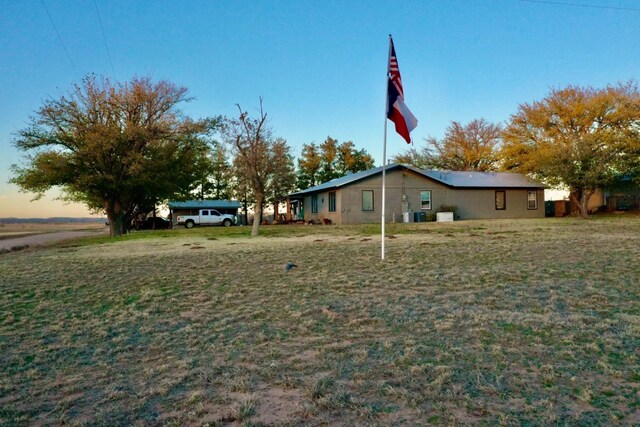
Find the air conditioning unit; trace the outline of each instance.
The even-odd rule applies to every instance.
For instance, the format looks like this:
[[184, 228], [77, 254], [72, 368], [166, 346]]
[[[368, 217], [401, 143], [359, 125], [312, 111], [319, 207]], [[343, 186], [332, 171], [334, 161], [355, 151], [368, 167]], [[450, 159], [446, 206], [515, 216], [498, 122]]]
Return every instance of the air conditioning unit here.
[[454, 216], [453, 212], [438, 212], [437, 215], [437, 222], [450, 222], [454, 221]]

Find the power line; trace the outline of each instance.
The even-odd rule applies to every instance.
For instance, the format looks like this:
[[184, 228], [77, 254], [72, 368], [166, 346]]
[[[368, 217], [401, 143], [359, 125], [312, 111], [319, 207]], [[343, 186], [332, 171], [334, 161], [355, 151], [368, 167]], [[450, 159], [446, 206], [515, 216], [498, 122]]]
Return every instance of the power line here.
[[71, 65], [75, 72], [79, 75], [77, 68], [76, 68], [74, 63], [58, 30], [53, 20], [49, 11], [44, 2], [44, 0], [40, 0], [41, 3], [56, 33], [65, 53]]
[[612, 6], [592, 5], [581, 3], [575, 3], [558, 1], [544, 0], [518, 0], [524, 2], [534, 3], [555, 5], [587, 8], [602, 9], [616, 10], [625, 11], [633, 11], [640, 12], [640, 9], [636, 8], [629, 8]]
[[104, 29], [99, 10], [96, 0], [94, 0], [94, 3], [99, 22], [101, 31], [102, 32], [102, 36], [106, 50], [109, 61], [114, 77], [115, 77], [115, 68], [114, 68], [112, 60], [108, 46], [105, 34]]

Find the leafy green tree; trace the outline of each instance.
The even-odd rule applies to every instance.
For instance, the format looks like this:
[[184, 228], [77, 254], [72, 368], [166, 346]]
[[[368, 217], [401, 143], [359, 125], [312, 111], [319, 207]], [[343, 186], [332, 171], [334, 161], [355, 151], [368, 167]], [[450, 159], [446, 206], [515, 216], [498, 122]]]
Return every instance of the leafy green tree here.
[[322, 160], [319, 150], [319, 147], [314, 143], [310, 144], [304, 144], [302, 150], [301, 156], [298, 160], [297, 183], [298, 189], [304, 189], [320, 184], [319, 176]]
[[354, 143], [350, 141], [348, 141], [338, 145], [337, 150], [337, 156], [335, 169], [339, 176], [344, 176], [350, 173], [354, 173], [372, 168], [374, 164], [373, 158], [365, 149], [357, 150]]
[[295, 190], [296, 182], [294, 159], [290, 148], [285, 140], [281, 138], [277, 138], [273, 143], [272, 148], [272, 155], [273, 169], [267, 187], [267, 194], [266, 201], [274, 205], [274, 218], [277, 219], [278, 215], [278, 205], [285, 200], [287, 195]]
[[338, 171], [336, 169], [336, 163], [338, 156], [338, 141], [328, 136], [326, 140], [319, 146], [322, 160], [319, 175], [319, 179], [321, 183], [329, 181], [340, 176]]
[[232, 165], [230, 164], [228, 150], [226, 146], [218, 141], [213, 140], [208, 143], [206, 152], [201, 170], [202, 178], [197, 190], [200, 200], [208, 199], [226, 200], [231, 198], [231, 193]]
[[578, 207], [582, 217], [588, 217], [588, 202], [596, 189], [615, 184], [621, 175], [637, 175], [640, 170], [640, 94], [636, 83], [630, 82], [600, 89], [588, 87], [569, 86], [563, 89], [554, 89], [544, 100], [521, 104], [517, 113], [513, 115], [503, 134], [504, 145], [501, 154], [505, 169], [530, 174], [552, 187], [563, 186], [569, 189], [571, 199]]
[[499, 149], [501, 141], [501, 125], [490, 123], [483, 119], [476, 119], [463, 126], [454, 120], [448, 127], [442, 140], [432, 137], [426, 138], [426, 145], [418, 149], [412, 148], [403, 153], [393, 157], [394, 162], [412, 165], [419, 168], [427, 169], [463, 171], [494, 171], [499, 169]]
[[303, 145], [302, 155], [298, 162], [298, 181], [297, 188], [304, 189], [337, 178], [353, 173], [369, 169], [374, 166], [374, 161], [371, 155], [365, 149], [357, 150], [354, 143], [350, 141], [340, 143], [335, 139], [328, 136], [326, 140], [318, 146], [314, 143]]
[[158, 202], [188, 191], [198, 179], [197, 165], [204, 147], [201, 136], [207, 132], [207, 121], [196, 122], [182, 115], [177, 105], [188, 100], [187, 89], [165, 81], [153, 82], [148, 78], [135, 78], [126, 83], [112, 83], [109, 79], [87, 76], [64, 97], [48, 99], [36, 112], [29, 127], [20, 131], [13, 143], [20, 150], [28, 153], [23, 165], [13, 165], [14, 177], [10, 180], [26, 192], [34, 192], [39, 199], [48, 189], [56, 186], [62, 188], [64, 199], [83, 203], [95, 212], [105, 212], [109, 220], [111, 237], [126, 233], [131, 219], [143, 209], [153, 206]]

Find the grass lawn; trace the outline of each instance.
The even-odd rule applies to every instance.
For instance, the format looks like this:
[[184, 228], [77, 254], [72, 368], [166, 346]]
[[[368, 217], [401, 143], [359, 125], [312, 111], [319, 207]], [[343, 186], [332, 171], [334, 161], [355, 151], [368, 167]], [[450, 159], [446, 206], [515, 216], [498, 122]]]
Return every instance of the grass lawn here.
[[[36, 424], [119, 425], [310, 425], [541, 424], [627, 425], [640, 424], [640, 217], [620, 216], [587, 220], [559, 219], [406, 224], [388, 225], [386, 261], [380, 262], [379, 226], [264, 226], [262, 237], [250, 239], [248, 227], [183, 229], [139, 233], [117, 240], [93, 238], [51, 247], [0, 255], [0, 425]], [[299, 266], [286, 274], [284, 264], [292, 260]]]

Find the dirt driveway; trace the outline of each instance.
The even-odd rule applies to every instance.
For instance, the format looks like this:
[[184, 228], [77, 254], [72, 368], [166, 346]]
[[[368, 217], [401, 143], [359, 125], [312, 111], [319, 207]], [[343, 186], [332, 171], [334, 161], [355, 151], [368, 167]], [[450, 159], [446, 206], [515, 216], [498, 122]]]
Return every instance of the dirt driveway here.
[[8, 238], [0, 240], [0, 251], [12, 250], [12, 248], [18, 248], [22, 249], [26, 246], [32, 247], [81, 237], [90, 236], [106, 235], [109, 229], [105, 230], [101, 229], [99, 230], [93, 230], [63, 231], [30, 235], [13, 238]]

